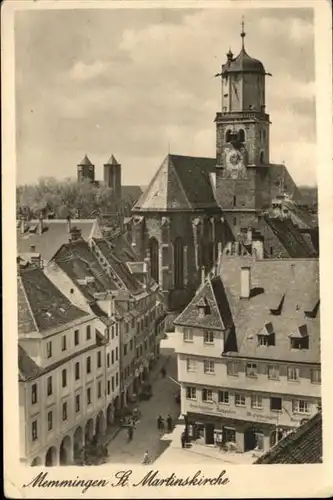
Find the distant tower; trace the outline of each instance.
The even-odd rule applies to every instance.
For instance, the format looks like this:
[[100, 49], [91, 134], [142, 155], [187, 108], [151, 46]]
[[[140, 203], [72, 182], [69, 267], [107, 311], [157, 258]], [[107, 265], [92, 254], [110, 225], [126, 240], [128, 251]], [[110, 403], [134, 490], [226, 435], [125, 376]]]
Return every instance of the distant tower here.
[[109, 187], [113, 189], [114, 199], [117, 206], [121, 199], [121, 166], [112, 154], [110, 158], [104, 165], [104, 183]]
[[95, 167], [91, 162], [87, 156], [88, 155], [85, 155], [82, 161], [78, 164], [77, 169], [77, 176], [78, 182], [90, 181], [92, 184], [95, 180]]

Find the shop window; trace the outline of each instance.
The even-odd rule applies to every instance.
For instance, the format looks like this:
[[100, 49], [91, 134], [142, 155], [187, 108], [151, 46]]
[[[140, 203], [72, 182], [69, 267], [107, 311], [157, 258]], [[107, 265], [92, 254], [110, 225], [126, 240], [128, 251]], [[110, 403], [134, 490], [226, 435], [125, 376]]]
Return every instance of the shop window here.
[[228, 427], [223, 427], [223, 435], [222, 439], [223, 443], [227, 443], [231, 442], [236, 443], [236, 431], [234, 428]]

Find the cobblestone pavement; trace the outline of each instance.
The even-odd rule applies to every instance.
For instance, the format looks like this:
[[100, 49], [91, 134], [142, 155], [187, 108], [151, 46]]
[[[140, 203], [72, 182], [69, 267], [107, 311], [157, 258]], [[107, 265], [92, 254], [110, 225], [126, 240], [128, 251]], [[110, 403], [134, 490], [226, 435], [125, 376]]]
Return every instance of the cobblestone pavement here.
[[[141, 414], [141, 419], [136, 425], [132, 441], [128, 443], [128, 437], [126, 428], [122, 429], [108, 445], [108, 463], [141, 463], [146, 449], [152, 462], [169, 446], [168, 435], [164, 433], [163, 440], [161, 434], [157, 428], [157, 418], [160, 413], [166, 419], [169, 412], [175, 421], [179, 416], [180, 406], [175, 402], [174, 395], [178, 388], [175, 382], [168, 377], [163, 378], [161, 374], [158, 374], [156, 379], [152, 383], [153, 391], [153, 395], [149, 401], [143, 401], [138, 404]], [[175, 354], [168, 352], [169, 358], [166, 365], [167, 375], [177, 379], [177, 362]]]

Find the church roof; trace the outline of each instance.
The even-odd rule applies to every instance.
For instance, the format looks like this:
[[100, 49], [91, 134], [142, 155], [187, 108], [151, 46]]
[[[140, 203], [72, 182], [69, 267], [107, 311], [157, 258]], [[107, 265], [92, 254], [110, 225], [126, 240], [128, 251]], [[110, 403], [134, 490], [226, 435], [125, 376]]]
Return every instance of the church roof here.
[[81, 162], [77, 165], [80, 166], [93, 166], [93, 165], [87, 155], [85, 155]]
[[119, 166], [120, 165], [116, 159], [115, 158], [113, 154], [112, 154], [109, 159], [105, 164], [106, 165], [115, 165]]
[[229, 59], [225, 65], [223, 65], [223, 72], [225, 73], [240, 72], [266, 74], [265, 69], [262, 63], [258, 60], [249, 56], [244, 47], [243, 47], [237, 57], [232, 59]]
[[216, 160], [212, 158], [204, 158], [169, 154], [165, 159], [153, 178], [145, 191], [133, 208], [133, 212], [148, 211], [181, 211], [212, 208], [218, 209], [210, 180], [210, 173], [215, 170]]

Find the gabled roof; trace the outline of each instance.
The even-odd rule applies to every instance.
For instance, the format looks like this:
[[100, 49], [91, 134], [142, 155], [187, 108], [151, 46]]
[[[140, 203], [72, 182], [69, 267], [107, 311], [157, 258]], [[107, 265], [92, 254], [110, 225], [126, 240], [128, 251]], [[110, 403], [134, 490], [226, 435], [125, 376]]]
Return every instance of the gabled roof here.
[[[26, 254], [31, 251], [31, 245], [35, 247], [34, 251], [41, 254], [43, 261], [49, 261], [60, 246], [68, 242], [70, 237], [68, 221], [64, 219], [45, 219], [43, 222], [44, 229], [42, 234], [33, 233], [29, 233], [29, 226], [38, 224], [38, 220], [32, 220], [26, 223], [25, 231], [22, 235], [20, 222], [18, 220], [17, 235], [17, 252]], [[76, 227], [81, 231], [81, 235], [84, 240], [88, 240], [93, 237], [102, 237], [101, 229], [97, 219], [71, 219], [71, 228]]]
[[67, 244], [62, 245], [52, 259], [51, 266], [54, 261], [76, 285], [84, 295], [86, 299], [90, 301], [94, 299], [94, 294], [108, 291], [109, 290], [118, 290], [118, 287], [112, 278], [107, 275], [94, 253], [90, 248], [87, 242], [81, 239]]
[[[316, 316], [312, 318], [308, 318], [305, 313], [304, 305], [316, 294], [319, 301], [319, 259], [273, 259], [255, 260], [242, 257], [222, 255], [220, 263], [220, 274], [234, 323], [237, 347], [235, 351], [226, 352], [225, 355], [266, 359], [277, 359], [303, 363], [320, 363], [320, 315], [318, 310]], [[309, 349], [291, 349], [289, 335], [304, 325], [308, 329]], [[251, 284], [251, 293], [249, 299], [240, 299], [240, 278], [241, 268], [245, 263], [250, 266]], [[266, 323], [272, 323], [275, 339], [275, 345], [265, 346], [258, 345], [257, 336]], [[272, 304], [275, 300], [277, 292], [285, 295], [281, 311], [276, 315], [271, 313]]]
[[[174, 320], [174, 324], [185, 326], [200, 327], [209, 329], [210, 328], [221, 330], [225, 329], [222, 313], [223, 315], [223, 307], [219, 308], [219, 303], [217, 302], [215, 293], [217, 290], [216, 282], [212, 285], [212, 281], [208, 278], [201, 286], [192, 300], [179, 316]], [[205, 315], [200, 314], [199, 309], [206, 303]], [[219, 292], [223, 293], [221, 286]]]
[[43, 332], [71, 322], [87, 316], [87, 313], [73, 305], [45, 275], [43, 271], [39, 268], [28, 269], [21, 271], [17, 281], [18, 303], [18, 330], [19, 334], [26, 334], [36, 332]]
[[78, 165], [79, 166], [93, 166], [93, 165], [87, 155], [84, 156], [84, 157]]
[[214, 171], [216, 163], [216, 159], [174, 155], [168, 154], [160, 167], [152, 179], [149, 185], [139, 200], [133, 208], [133, 212], [158, 211], [182, 211], [209, 208], [219, 209], [214, 196], [209, 174]]
[[322, 445], [322, 413], [318, 411], [312, 418], [295, 430], [288, 434], [269, 450], [255, 461], [254, 464], [307, 464], [322, 463], [323, 448]]

